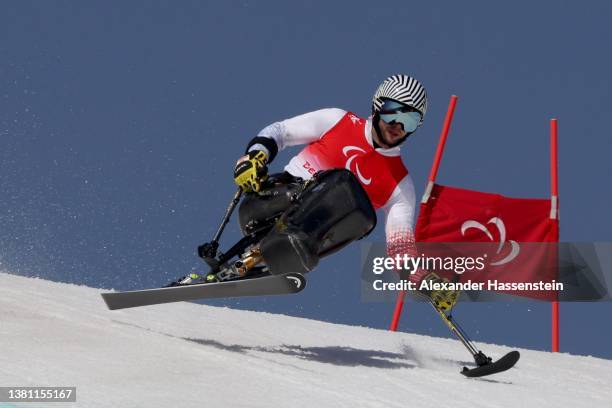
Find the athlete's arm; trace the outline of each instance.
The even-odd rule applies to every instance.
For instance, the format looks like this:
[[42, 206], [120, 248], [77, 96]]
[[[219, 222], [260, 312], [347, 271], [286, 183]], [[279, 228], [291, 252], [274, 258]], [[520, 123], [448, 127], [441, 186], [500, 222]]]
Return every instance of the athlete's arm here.
[[387, 256], [390, 257], [407, 254], [410, 256], [417, 256], [417, 251], [413, 227], [416, 203], [414, 186], [410, 175], [406, 175], [396, 187], [388, 201], [383, 208], [385, 212], [385, 228], [387, 251]]
[[336, 108], [326, 108], [297, 116], [270, 124], [260, 131], [258, 135], [249, 142], [246, 151], [261, 150], [267, 154], [269, 163], [273, 160], [277, 153], [286, 147], [311, 143], [319, 139], [337, 124], [340, 119], [346, 114], [346, 111]]

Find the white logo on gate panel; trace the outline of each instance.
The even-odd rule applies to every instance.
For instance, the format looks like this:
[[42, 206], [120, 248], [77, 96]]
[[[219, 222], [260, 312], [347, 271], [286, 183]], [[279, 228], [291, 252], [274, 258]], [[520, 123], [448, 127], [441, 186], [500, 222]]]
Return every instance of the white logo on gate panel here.
[[[342, 150], [345, 157], [348, 157], [348, 159], [345, 164], [345, 168], [352, 171], [351, 165], [354, 159], [360, 155], [358, 154], [353, 154], [349, 157], [348, 152], [355, 150], [366, 154], [365, 150], [355, 146], [345, 146]], [[366, 179], [361, 173], [357, 163], [355, 163], [355, 172], [362, 183], [366, 185], [370, 184], [372, 180], [371, 178]]]
[[[499, 245], [496, 253], [499, 254], [506, 243], [506, 230], [505, 225], [502, 219], [497, 217], [492, 217], [486, 224], [494, 224], [497, 228], [499, 233], [500, 239]], [[487, 227], [478, 221], [472, 220], [468, 220], [463, 223], [461, 227], [461, 235], [465, 237], [465, 233], [468, 229], [473, 228], [480, 230], [492, 241], [495, 240]], [[520, 245], [515, 241], [510, 239], [509, 243], [511, 246], [510, 252], [507, 256], [500, 260], [495, 262], [492, 262], [491, 265], [496, 266], [505, 264], [513, 260], [520, 253]]]

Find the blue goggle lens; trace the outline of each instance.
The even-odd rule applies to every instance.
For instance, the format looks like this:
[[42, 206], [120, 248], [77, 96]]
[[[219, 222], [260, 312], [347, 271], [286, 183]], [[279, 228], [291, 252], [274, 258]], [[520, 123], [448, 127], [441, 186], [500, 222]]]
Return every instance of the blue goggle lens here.
[[416, 130], [422, 118], [421, 114], [413, 108], [392, 100], [386, 100], [381, 107], [379, 113], [382, 120], [388, 124], [401, 123], [405, 132], [412, 132]]

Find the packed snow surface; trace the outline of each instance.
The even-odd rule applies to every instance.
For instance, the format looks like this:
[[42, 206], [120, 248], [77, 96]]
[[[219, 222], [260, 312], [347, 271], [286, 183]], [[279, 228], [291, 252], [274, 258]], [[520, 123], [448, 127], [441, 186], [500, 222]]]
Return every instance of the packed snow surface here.
[[[472, 360], [460, 343], [453, 340], [349, 326], [259, 312], [242, 311], [188, 303], [171, 304], [115, 311], [108, 311], [100, 295], [103, 290], [0, 273], [0, 386], [77, 386], [77, 403], [21, 404], [0, 403], [0, 407], [182, 407], [451, 407], [455, 408], [498, 407], [608, 407], [612, 398], [612, 361], [589, 357], [524, 350], [520, 361], [512, 370], [485, 378], [469, 379], [459, 374], [461, 367]], [[479, 343], [485, 353], [497, 358], [509, 351], [509, 347]]]

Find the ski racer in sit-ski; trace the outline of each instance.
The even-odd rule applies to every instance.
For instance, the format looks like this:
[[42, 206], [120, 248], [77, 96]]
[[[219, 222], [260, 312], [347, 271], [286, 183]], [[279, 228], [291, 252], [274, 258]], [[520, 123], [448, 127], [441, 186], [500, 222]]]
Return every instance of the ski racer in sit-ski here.
[[[412, 226], [415, 212], [415, 193], [412, 179], [400, 156], [400, 145], [423, 124], [427, 108], [427, 92], [418, 80], [406, 75], [395, 75], [386, 79], [375, 92], [371, 106], [372, 116], [364, 119], [342, 109], [330, 108], [307, 113], [269, 125], [248, 143], [245, 155], [238, 160], [234, 172], [235, 183], [248, 195], [244, 201], [251, 201], [252, 208], [246, 216], [241, 206], [240, 220], [245, 234], [258, 221], [277, 212], [278, 205], [271, 196], [279, 186], [296, 185], [300, 196], [255, 249], [256, 255], [264, 261], [271, 274], [291, 272], [308, 272], [315, 268], [320, 258], [368, 234], [376, 224], [375, 208], [384, 210], [387, 251], [389, 256], [416, 252]], [[307, 145], [284, 167], [284, 173], [268, 176], [267, 168], [281, 149], [297, 145]], [[244, 268], [206, 275], [190, 274], [179, 283], [215, 282], [232, 279], [246, 274]], [[457, 292], [440, 290], [427, 293], [443, 311], [450, 309], [457, 300]], [[422, 279], [445, 280], [434, 273], [420, 270], [410, 277], [417, 282]], [[205, 248], [200, 247], [200, 255], [205, 257]]]
[[[234, 170], [234, 181], [239, 186], [212, 241], [198, 246], [198, 254], [210, 267], [209, 273], [192, 273], [161, 288], [101, 294], [110, 310], [190, 300], [297, 293], [305, 288], [306, 280], [303, 274], [312, 271], [322, 258], [367, 235], [376, 225], [376, 209], [384, 209], [387, 252], [389, 256], [417, 255], [412, 227], [415, 210], [415, 194], [412, 180], [400, 156], [400, 145], [422, 125], [427, 108], [427, 94], [422, 85], [415, 79], [405, 75], [395, 75], [386, 79], [377, 89], [372, 101], [372, 116], [364, 120], [350, 112], [335, 108], [319, 110], [274, 123], [266, 127], [248, 143], [245, 155], [238, 160]], [[470, 352], [477, 367], [470, 369], [464, 367], [461, 373], [468, 377], [478, 377], [502, 372], [514, 366], [520, 357], [519, 351], [511, 351], [496, 361], [479, 351], [451, 314], [459, 292], [450, 290], [433, 290], [422, 292], [444, 322]], [[238, 221], [244, 236], [230, 248], [223, 252], [219, 251], [219, 238], [238, 204]], [[267, 168], [280, 150], [293, 145], [306, 145], [285, 167], [284, 172], [268, 175]], [[409, 279], [417, 283], [424, 279], [443, 283], [449, 278], [426, 270], [411, 271]]]

